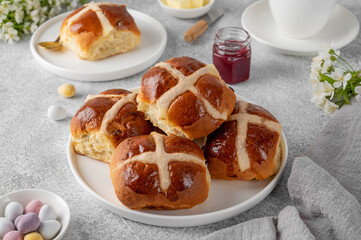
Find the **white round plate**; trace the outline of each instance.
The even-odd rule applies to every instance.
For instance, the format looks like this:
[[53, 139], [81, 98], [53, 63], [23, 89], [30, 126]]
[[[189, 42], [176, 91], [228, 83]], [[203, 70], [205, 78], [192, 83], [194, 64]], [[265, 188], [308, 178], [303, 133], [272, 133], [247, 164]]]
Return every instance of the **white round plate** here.
[[336, 6], [326, 26], [317, 34], [313, 37], [306, 39], [296, 39], [285, 36], [277, 26], [270, 11], [268, 0], [261, 0], [250, 5], [242, 14], [242, 25], [250, 34], [254, 39], [276, 50], [286, 54], [297, 55], [313, 55], [318, 52], [320, 46], [327, 45], [332, 46], [337, 49], [339, 49], [351, 43], [357, 36], [360, 28], [359, 23], [355, 16], [350, 11], [339, 5]]
[[140, 72], [146, 69], [155, 63], [163, 53], [166, 46], [167, 38], [167, 34], [165, 29], [161, 23], [152, 17], [143, 13], [134, 10], [128, 9], [128, 11], [133, 17], [142, 34], [141, 37], [141, 43], [135, 48], [128, 52], [115, 55], [101, 60], [93, 61], [82, 60], [74, 54], [71, 50], [67, 49], [60, 51], [52, 51], [40, 48], [37, 44], [43, 41], [51, 41], [56, 39], [60, 32], [60, 28], [63, 21], [71, 12], [65, 13], [51, 19], [40, 26], [33, 35], [30, 42], [30, 46], [32, 54], [36, 61], [47, 70], [59, 76], [70, 79], [82, 81], [106, 81], [124, 78]]
[[68, 140], [67, 153], [68, 161], [73, 174], [82, 187], [86, 189], [95, 200], [109, 210], [123, 217], [146, 224], [170, 227], [183, 227], [203, 225], [220, 221], [237, 215], [253, 207], [263, 200], [275, 187], [280, 179], [286, 164], [288, 153], [288, 148], [286, 138], [282, 130], [280, 142], [281, 142], [282, 155], [281, 166], [276, 175], [263, 181], [236, 181], [212, 180], [209, 195], [206, 201], [190, 209], [172, 210], [132, 210], [124, 206], [117, 198], [115, 194], [110, 176], [110, 169], [108, 164], [88, 157], [80, 155], [74, 152], [72, 140], [70, 135]]
[[57, 220], [61, 223], [61, 228], [53, 240], [58, 240], [62, 239], [66, 232], [70, 222], [70, 211], [68, 206], [66, 202], [59, 196], [52, 192], [41, 189], [24, 189], [8, 193], [0, 197], [0, 217], [4, 217], [5, 207], [6, 209], [7, 204], [14, 201], [18, 202], [25, 208], [26, 205], [33, 200], [39, 200], [53, 208], [57, 216]]

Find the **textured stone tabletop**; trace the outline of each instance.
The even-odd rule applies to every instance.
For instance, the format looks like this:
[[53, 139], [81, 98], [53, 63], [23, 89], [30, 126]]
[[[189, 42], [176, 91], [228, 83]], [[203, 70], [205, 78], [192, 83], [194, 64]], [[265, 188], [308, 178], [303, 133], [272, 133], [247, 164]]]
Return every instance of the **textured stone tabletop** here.
[[[49, 190], [63, 197], [69, 205], [71, 213], [71, 223], [64, 239], [194, 239], [226, 227], [258, 217], [277, 215], [280, 210], [291, 203], [286, 186], [293, 159], [304, 151], [325, 125], [329, 117], [310, 102], [311, 94], [311, 86], [308, 80], [309, 70], [312, 57], [302, 57], [283, 55], [273, 51], [260, 43], [252, 40], [252, 66], [250, 80], [232, 86], [236, 93], [264, 106], [274, 114], [283, 126], [289, 145], [289, 159], [281, 181], [271, 194], [255, 207], [235, 217], [210, 225], [186, 228], [169, 228], [146, 225], [123, 218], [107, 210], [93, 200], [90, 196], [78, 183], [72, 174], [67, 162], [66, 151], [70, 120], [89, 94], [96, 94], [109, 88], [123, 88], [130, 89], [139, 86], [143, 72], [125, 79], [106, 82], [80, 82], [64, 79], [49, 72], [34, 61], [29, 48], [29, 38], [12, 45], [0, 42], [0, 191], [0, 195], [19, 189], [38, 188]], [[165, 60], [172, 57], [187, 55], [208, 63], [212, 62], [212, 51], [213, 37], [217, 29], [227, 26], [241, 26], [241, 14], [253, 0], [216, 0], [215, 7], [224, 9], [225, 15], [209, 28], [197, 41], [191, 44], [183, 41], [183, 34], [196, 20], [183, 20], [172, 18], [162, 11], [155, 0], [123, 0], [129, 7], [153, 16], [163, 23], [168, 33], [168, 41], [165, 52], [159, 60]], [[353, 65], [361, 67], [361, 39], [360, 34], [356, 40], [341, 50], [342, 55]], [[65, 107], [69, 116], [64, 120], [56, 122], [47, 119], [47, 109], [52, 103]], [[73, 83], [77, 90], [75, 97], [66, 99], [58, 95], [57, 88], [64, 83]], [[361, 23], [361, 4], [359, 0], [340, 0], [340, 4], [352, 11]]]

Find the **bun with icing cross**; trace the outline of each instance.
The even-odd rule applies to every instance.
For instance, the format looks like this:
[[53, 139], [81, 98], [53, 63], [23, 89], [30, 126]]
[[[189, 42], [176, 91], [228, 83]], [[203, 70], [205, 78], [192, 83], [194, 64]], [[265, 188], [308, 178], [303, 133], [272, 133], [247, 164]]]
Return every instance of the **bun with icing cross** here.
[[152, 208], [153, 209], [173, 209], [190, 208], [201, 203], [207, 199], [210, 185], [210, 177], [205, 162], [202, 150], [194, 143], [188, 139], [175, 136], [167, 136], [154, 132], [149, 135], [139, 136], [129, 138], [120, 143], [114, 153], [110, 166], [110, 173], [116, 195], [121, 202], [126, 206], [132, 209]]
[[69, 48], [78, 56], [83, 59], [90, 60], [96, 60], [131, 50], [139, 44], [141, 39], [141, 33], [132, 17], [128, 12], [125, 6], [113, 3], [108, 3], [104, 2], [94, 3], [93, 2], [85, 5], [72, 13], [63, 21], [60, 32], [60, 39], [63, 45]]
[[274, 116], [262, 107], [243, 101], [238, 101], [232, 114], [222, 126], [208, 136], [204, 151], [210, 173], [213, 179], [238, 180], [252, 180], [250, 179], [263, 180], [273, 175], [279, 170], [282, 153], [280, 145], [280, 136], [282, 129], [281, 125]]
[[166, 133], [189, 138], [190, 139], [200, 138], [209, 134], [219, 127], [228, 117], [232, 112], [235, 105], [236, 97], [232, 90], [229, 88], [221, 78], [217, 70], [213, 64], [207, 65], [199, 61], [189, 57], [176, 57], [157, 64], [153, 67], [143, 76], [141, 84], [141, 90], [137, 98], [138, 106], [138, 110], [144, 112], [147, 119]]
[[122, 89], [112, 89], [103, 92], [98, 95], [89, 95], [86, 101], [73, 118], [70, 125], [72, 140], [75, 152], [109, 163], [115, 149], [120, 142], [129, 137], [152, 133], [153, 127], [149, 121], [146, 121], [143, 113], [137, 111], [136, 94]]

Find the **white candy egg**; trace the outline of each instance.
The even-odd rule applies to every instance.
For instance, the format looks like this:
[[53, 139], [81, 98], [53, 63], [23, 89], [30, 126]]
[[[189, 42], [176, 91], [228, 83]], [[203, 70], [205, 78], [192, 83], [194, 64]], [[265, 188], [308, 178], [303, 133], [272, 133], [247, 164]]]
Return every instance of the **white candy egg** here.
[[53, 120], [61, 120], [66, 118], [67, 117], [67, 113], [65, 109], [59, 106], [53, 105], [51, 105], [48, 109], [47, 113], [48, 117], [49, 118]]
[[42, 222], [41, 222], [40, 226], [38, 230], [39, 232], [45, 240], [54, 238], [56, 234], [57, 234], [61, 227], [61, 223], [55, 220], [47, 220]]
[[12, 222], [8, 219], [3, 217], [0, 217], [0, 238], [3, 238], [5, 235], [7, 233], [13, 230], [14, 230], [14, 226]]
[[5, 210], [4, 217], [8, 219], [13, 222], [18, 216], [23, 214], [24, 210], [23, 206], [20, 203], [16, 202], [11, 202], [6, 206]]
[[56, 220], [57, 218], [57, 216], [55, 212], [50, 206], [45, 204], [40, 210], [39, 213], [39, 217], [41, 222], [48, 220]]

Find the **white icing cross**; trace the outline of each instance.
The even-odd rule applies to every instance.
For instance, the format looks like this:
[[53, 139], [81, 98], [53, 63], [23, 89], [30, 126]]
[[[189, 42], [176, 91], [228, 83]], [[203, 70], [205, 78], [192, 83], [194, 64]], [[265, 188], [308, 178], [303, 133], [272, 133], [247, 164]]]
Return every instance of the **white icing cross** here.
[[[227, 118], [227, 111], [220, 112], [210, 104], [208, 100], [202, 95], [194, 85], [198, 80], [201, 77], [207, 74], [210, 74], [220, 76], [217, 70], [213, 64], [211, 64], [199, 69], [195, 72], [187, 77], [182, 73], [178, 70], [173, 68], [170, 64], [163, 62], [156, 64], [155, 67], [159, 67], [167, 70], [174, 78], [178, 79], [178, 84], [170, 89], [161, 96], [157, 101], [157, 105], [161, 112], [160, 115], [165, 117], [170, 104], [175, 98], [188, 91], [192, 92], [197, 98], [201, 100], [206, 110], [212, 118], [226, 120]], [[221, 79], [220, 83], [225, 86], [225, 84]]]
[[265, 118], [247, 113], [247, 108], [248, 104], [247, 102], [239, 101], [239, 106], [240, 110], [239, 113], [231, 115], [226, 121], [237, 121], [237, 134], [236, 143], [238, 161], [241, 172], [245, 171], [251, 167], [250, 159], [249, 158], [246, 147], [246, 142], [248, 127], [248, 123], [252, 123], [266, 126], [270, 130], [279, 133], [283, 130], [281, 126], [278, 122], [275, 122]]
[[101, 131], [108, 133], [107, 132], [107, 127], [110, 122], [114, 119], [122, 107], [126, 104], [132, 101], [135, 105], [136, 103], [135, 98], [137, 94], [135, 93], [131, 93], [126, 95], [126, 92], [125, 94], [117, 95], [110, 95], [105, 94], [95, 95], [90, 95], [88, 96], [86, 101], [96, 98], [100, 97], [105, 98], [116, 98], [123, 97], [115, 103], [104, 115], [101, 125]]
[[76, 14], [71, 17], [68, 20], [67, 26], [69, 30], [69, 28], [72, 23], [89, 10], [91, 10], [96, 13], [101, 24], [103, 29], [103, 34], [105, 34], [112, 30], [114, 28], [113, 27], [106, 16], [104, 14], [102, 10], [99, 6], [100, 5], [115, 5], [112, 3], [95, 3], [91, 2], [91, 3], [86, 4], [84, 9], [83, 9]]
[[160, 186], [163, 192], [167, 190], [171, 186], [171, 181], [169, 169], [169, 163], [174, 162], [183, 162], [197, 164], [205, 167], [205, 161], [200, 158], [190, 154], [184, 153], [167, 153], [164, 148], [164, 136], [153, 131], [150, 135], [152, 136], [155, 142], [156, 148], [156, 152], [145, 152], [130, 158], [120, 163], [113, 171], [113, 173], [127, 164], [133, 162], [140, 162], [144, 164], [156, 164], [158, 168]]

